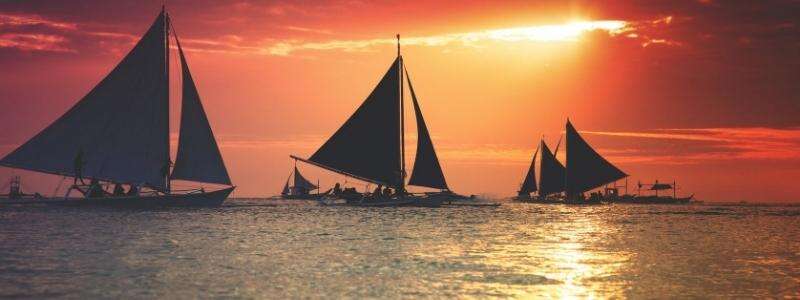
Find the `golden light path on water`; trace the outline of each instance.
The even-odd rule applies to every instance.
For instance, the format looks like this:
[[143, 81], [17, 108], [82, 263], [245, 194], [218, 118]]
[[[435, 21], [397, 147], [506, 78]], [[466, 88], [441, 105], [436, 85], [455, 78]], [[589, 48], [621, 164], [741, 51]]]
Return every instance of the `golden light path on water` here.
[[[468, 244], [458, 242], [431, 249], [412, 249], [409, 253], [428, 260], [443, 260], [453, 264], [461, 263], [481, 267], [467, 269], [462, 274], [453, 273], [450, 279], [453, 283], [460, 282], [464, 290], [481, 291], [491, 296], [523, 298], [535, 298], [542, 297], [568, 299], [623, 297], [625, 292], [625, 283], [618, 278], [631, 259], [631, 253], [603, 251], [600, 245], [607, 242], [606, 238], [617, 231], [614, 225], [604, 221], [599, 216], [603, 214], [592, 210], [596, 216], [585, 216], [586, 208], [560, 207], [549, 209], [553, 217], [547, 217], [524, 224], [511, 224], [506, 220], [501, 220], [473, 234], [486, 237], [480, 242]], [[516, 232], [511, 235], [502, 235], [509, 232]]]

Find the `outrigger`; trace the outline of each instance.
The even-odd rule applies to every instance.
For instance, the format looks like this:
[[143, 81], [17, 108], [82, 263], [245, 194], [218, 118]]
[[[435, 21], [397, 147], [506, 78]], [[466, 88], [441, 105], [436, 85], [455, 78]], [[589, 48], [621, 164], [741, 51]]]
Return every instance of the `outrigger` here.
[[[179, 41], [167, 11], [162, 7], [161, 12], [145, 34], [134, 47], [110, 73], [73, 107], [49, 126], [1, 160], [0, 165], [74, 178], [74, 182], [67, 191], [63, 203], [71, 205], [90, 205], [148, 207], [191, 206], [220, 206], [234, 189], [230, 180]], [[180, 61], [182, 76], [182, 106], [177, 154], [174, 165], [170, 157], [169, 94], [170, 37], [175, 40]], [[183, 190], [172, 189], [171, 180], [181, 180], [207, 183], [226, 186], [215, 191], [207, 192], [202, 188]], [[82, 198], [69, 198], [72, 191], [80, 192]], [[103, 185], [115, 185], [114, 190], [109, 193]]]
[[[412, 206], [435, 207], [441, 206], [443, 202], [457, 199], [456, 195], [451, 192], [446, 182], [418, 101], [400, 51], [400, 39], [397, 35], [397, 57], [372, 92], [350, 118], [308, 159], [290, 155], [293, 159], [375, 185], [376, 189], [372, 192], [359, 193], [353, 188], [342, 190], [338, 185], [322, 203], [332, 203], [342, 199], [346, 205], [361, 206]], [[411, 193], [406, 190], [404, 88], [407, 81], [415, 114], [418, 134], [415, 164], [407, 185], [439, 189], [436, 193]]]

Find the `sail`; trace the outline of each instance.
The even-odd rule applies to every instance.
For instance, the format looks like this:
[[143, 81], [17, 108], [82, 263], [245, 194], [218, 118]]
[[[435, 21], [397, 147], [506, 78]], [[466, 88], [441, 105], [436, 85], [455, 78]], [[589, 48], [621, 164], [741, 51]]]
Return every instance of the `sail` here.
[[164, 168], [169, 160], [169, 125], [168, 116], [169, 104], [167, 19], [163, 10], [146, 33], [114, 69], [85, 96], [57, 120], [1, 160], [0, 165], [65, 176], [79, 176], [123, 183], [143, 184], [158, 189], [166, 188], [167, 174]]
[[296, 166], [294, 169], [294, 188], [303, 188], [307, 190], [313, 190], [319, 188], [314, 184], [312, 183], [301, 175]]
[[568, 121], [566, 125], [567, 149], [566, 182], [566, 189], [569, 194], [578, 194], [623, 178], [627, 175], [596, 152], [578, 133], [570, 122]]
[[394, 62], [373, 91], [350, 118], [308, 160], [329, 169], [355, 176], [378, 183], [398, 187], [402, 184], [400, 142], [401, 138], [400, 121], [400, 68], [400, 60], [398, 57]]
[[544, 141], [541, 141], [541, 159], [540, 182], [540, 189], [539, 191], [540, 195], [545, 196], [557, 193], [564, 192], [565, 168], [556, 158]]
[[438, 159], [424, 119], [407, 70], [406, 68], [405, 72], [412, 98], [415, 114], [418, 134], [416, 155], [413, 170], [409, 181], [409, 185], [419, 186], [449, 190]]
[[538, 146], [533, 157], [529, 168], [525, 178], [520, 189], [519, 194], [529, 195], [531, 193], [537, 191], [535, 171], [535, 165], [536, 160], [539, 150]]
[[182, 69], [182, 77], [183, 81], [180, 131], [177, 154], [174, 168], [170, 177], [174, 179], [221, 184], [232, 185], [208, 120], [203, 108], [200, 98], [181, 47], [176, 34], [176, 38]]
[[282, 190], [281, 194], [284, 195], [288, 195], [290, 192], [289, 185], [289, 181], [287, 177], [287, 180]]

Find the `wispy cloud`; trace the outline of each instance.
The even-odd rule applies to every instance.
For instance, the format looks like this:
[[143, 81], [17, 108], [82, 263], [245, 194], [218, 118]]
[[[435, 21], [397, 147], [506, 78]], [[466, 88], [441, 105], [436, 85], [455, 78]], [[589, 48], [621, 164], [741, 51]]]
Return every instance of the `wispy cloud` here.
[[[613, 35], [617, 35], [632, 30], [625, 21], [615, 20], [605, 20], [603, 21], [582, 21], [563, 24], [545, 25], [488, 30], [417, 37], [408, 37], [403, 39], [403, 45], [420, 46], [443, 46], [455, 43], [467, 46], [474, 46], [477, 42], [488, 41], [519, 42], [574, 42], [583, 34], [594, 31], [603, 31]], [[286, 41], [278, 42], [268, 48], [266, 52], [273, 55], [285, 56], [299, 50], [338, 50], [351, 52], [356, 51], [368, 51], [375, 46], [395, 44], [396, 40], [391, 38], [381, 39], [347, 40], [337, 40], [322, 42], [316, 42]]]
[[712, 128], [690, 129], [663, 129], [644, 132], [616, 132], [594, 131], [582, 131], [583, 134], [643, 139], [663, 140], [666, 144], [671, 141], [678, 142], [703, 142], [703, 145], [690, 143], [682, 144], [682, 153], [675, 155], [653, 154], [646, 151], [636, 150], [621, 154], [618, 158], [622, 160], [640, 162], [689, 163], [698, 163], [717, 160], [793, 160], [800, 159], [800, 128], [787, 128], [783, 129], [771, 128], [753, 127], [749, 128]]
[[0, 48], [13, 48], [24, 51], [38, 51], [61, 52], [75, 52], [64, 44], [67, 40], [64, 36], [45, 34], [28, 34], [8, 33], [6, 34], [0, 34]]
[[61, 22], [46, 19], [37, 15], [15, 14], [6, 14], [0, 13], [0, 27], [36, 26], [40, 25], [53, 28], [65, 30], [73, 30], [77, 29], [77, 25], [75, 23]]

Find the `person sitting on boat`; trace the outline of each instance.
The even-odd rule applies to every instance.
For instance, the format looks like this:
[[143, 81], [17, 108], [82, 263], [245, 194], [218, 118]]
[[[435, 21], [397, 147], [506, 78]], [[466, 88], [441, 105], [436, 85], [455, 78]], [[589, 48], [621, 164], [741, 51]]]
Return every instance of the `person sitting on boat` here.
[[382, 185], [378, 185], [374, 191], [373, 190], [372, 197], [376, 198], [380, 196], [382, 192], [383, 188]]
[[138, 196], [139, 194], [139, 186], [135, 184], [131, 184], [129, 189], [127, 193], [127, 195], [132, 196]]
[[102, 197], [104, 197], [106, 192], [103, 189], [99, 182], [95, 177], [91, 181], [88, 191], [87, 196], [91, 198]]
[[392, 189], [391, 188], [387, 186], [383, 191], [383, 196], [386, 197], [391, 197], [392, 193]]
[[333, 189], [333, 193], [334, 195], [338, 195], [342, 193], [342, 189], [341, 188], [340, 183], [337, 182], [334, 187]]
[[113, 191], [113, 195], [116, 196], [124, 196], [125, 194], [124, 187], [123, 189], [122, 184], [118, 183], [116, 183]]

